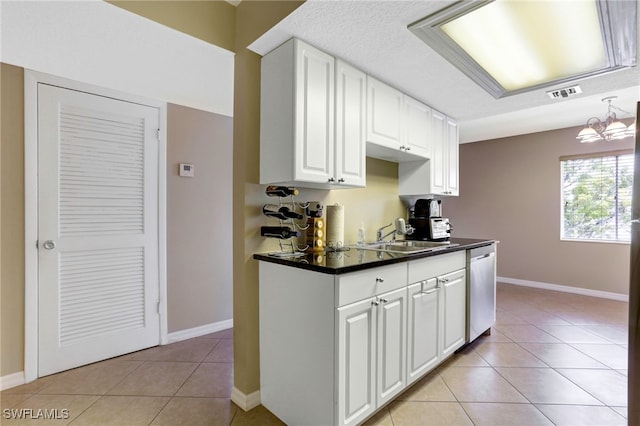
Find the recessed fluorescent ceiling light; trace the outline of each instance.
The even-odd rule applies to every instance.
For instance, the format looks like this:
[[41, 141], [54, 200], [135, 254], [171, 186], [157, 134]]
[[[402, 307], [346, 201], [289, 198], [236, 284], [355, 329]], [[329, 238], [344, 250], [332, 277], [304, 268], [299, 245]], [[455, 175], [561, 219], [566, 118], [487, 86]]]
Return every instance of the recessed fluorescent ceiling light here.
[[601, 1], [591, 0], [565, 1], [479, 0], [456, 3], [409, 26], [410, 30], [496, 98], [549, 86], [636, 65], [636, 1]]

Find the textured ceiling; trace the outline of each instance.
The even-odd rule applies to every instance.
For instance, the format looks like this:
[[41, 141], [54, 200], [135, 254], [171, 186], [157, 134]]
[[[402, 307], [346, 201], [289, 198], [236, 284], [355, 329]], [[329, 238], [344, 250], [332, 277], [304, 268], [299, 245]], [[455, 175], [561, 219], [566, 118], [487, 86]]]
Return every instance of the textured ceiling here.
[[250, 46], [251, 50], [263, 55], [291, 37], [296, 37], [348, 62], [459, 121], [461, 133], [461, 143], [582, 125], [592, 116], [604, 118], [607, 105], [600, 100], [606, 96], [619, 96], [614, 105], [634, 113], [635, 105], [640, 99], [640, 71], [638, 67], [578, 81], [584, 93], [573, 97], [560, 100], [550, 100], [545, 91], [568, 86], [568, 84], [499, 99], [495, 99], [432, 50], [407, 29], [408, 25], [453, 3], [452, 1], [354, 1], [308, 0]]

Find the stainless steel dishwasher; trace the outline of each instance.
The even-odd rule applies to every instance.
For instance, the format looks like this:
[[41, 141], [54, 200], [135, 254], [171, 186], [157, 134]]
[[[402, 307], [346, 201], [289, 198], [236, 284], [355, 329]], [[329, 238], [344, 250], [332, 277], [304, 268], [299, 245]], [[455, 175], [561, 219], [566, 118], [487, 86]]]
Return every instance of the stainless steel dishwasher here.
[[491, 245], [475, 248], [467, 251], [468, 283], [467, 318], [467, 343], [471, 342], [484, 333], [490, 334], [490, 328], [495, 324], [496, 316], [496, 243]]

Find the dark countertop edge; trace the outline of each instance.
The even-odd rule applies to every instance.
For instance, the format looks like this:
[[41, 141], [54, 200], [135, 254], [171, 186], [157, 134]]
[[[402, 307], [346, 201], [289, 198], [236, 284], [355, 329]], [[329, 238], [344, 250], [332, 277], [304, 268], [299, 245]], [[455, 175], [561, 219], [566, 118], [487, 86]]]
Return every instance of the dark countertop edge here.
[[[412, 260], [420, 259], [463, 250], [467, 250], [497, 243], [496, 240], [458, 238], [452, 238], [450, 242], [459, 244], [457, 246], [428, 252], [408, 254], [399, 254], [394, 258], [372, 261], [354, 265], [339, 267], [330, 267], [308, 263], [300, 262], [291, 259], [269, 256], [269, 253], [257, 253], [253, 255], [253, 258], [260, 261], [264, 261], [322, 273], [336, 275], [368, 269], [391, 264], [406, 262]], [[352, 250], [357, 250], [353, 247]]]

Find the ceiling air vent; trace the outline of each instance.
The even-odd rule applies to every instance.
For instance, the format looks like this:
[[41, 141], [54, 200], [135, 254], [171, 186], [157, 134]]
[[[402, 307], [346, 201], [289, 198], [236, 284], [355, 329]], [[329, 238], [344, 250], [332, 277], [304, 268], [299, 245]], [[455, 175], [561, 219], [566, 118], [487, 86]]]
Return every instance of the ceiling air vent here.
[[558, 99], [565, 98], [582, 93], [582, 91], [579, 85], [554, 90], [546, 92], [550, 99]]

